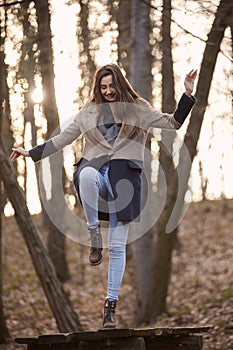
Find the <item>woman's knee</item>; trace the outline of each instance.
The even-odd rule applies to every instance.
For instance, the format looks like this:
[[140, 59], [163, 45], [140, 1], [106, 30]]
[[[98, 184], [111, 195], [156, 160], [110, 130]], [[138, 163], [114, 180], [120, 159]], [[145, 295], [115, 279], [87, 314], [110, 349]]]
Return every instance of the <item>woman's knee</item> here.
[[90, 186], [92, 184], [96, 184], [98, 172], [95, 168], [91, 167], [85, 167], [80, 171], [79, 178], [79, 184], [80, 186], [85, 185], [83, 186], [87, 185]]

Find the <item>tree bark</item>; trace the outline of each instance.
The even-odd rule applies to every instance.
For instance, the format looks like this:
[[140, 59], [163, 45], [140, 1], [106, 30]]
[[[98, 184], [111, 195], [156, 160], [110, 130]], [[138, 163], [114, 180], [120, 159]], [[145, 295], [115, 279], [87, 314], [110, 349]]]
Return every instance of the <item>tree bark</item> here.
[[60, 282], [57, 277], [53, 264], [52, 264], [40, 238], [32, 219], [26, 204], [25, 197], [20, 187], [17, 182], [16, 175], [13, 167], [5, 153], [2, 141], [0, 141], [0, 178], [3, 182], [6, 193], [15, 211], [15, 217], [30, 254], [36, 271], [54, 316], [56, 320], [59, 331], [66, 332], [82, 330], [82, 327], [69, 299], [68, 298]]
[[150, 40], [150, 33], [151, 29], [150, 24], [150, 0], [147, 4], [139, 0], [133, 0], [131, 14], [132, 12], [131, 33], [131, 63], [130, 80], [132, 85], [141, 96], [151, 102], [152, 89], [151, 85], [152, 81], [152, 77], [151, 68], [152, 60]]
[[4, 343], [10, 335], [6, 325], [4, 313], [3, 303], [2, 292], [2, 215], [3, 205], [2, 198], [3, 192], [2, 187], [2, 183], [0, 180], [0, 343]]
[[[34, 114], [34, 103], [32, 98], [32, 94], [35, 88], [35, 84], [34, 77], [36, 69], [36, 65], [35, 54], [33, 47], [36, 42], [36, 36], [35, 29], [31, 24], [29, 19], [30, 15], [29, 3], [22, 3], [22, 6], [20, 7], [18, 16], [23, 28], [24, 39], [22, 43], [21, 54], [18, 71], [17, 78], [23, 81], [23, 85], [26, 79], [28, 86], [26, 90], [22, 87], [22, 92], [24, 96], [24, 119], [23, 124], [24, 126], [22, 135], [25, 140], [25, 134], [27, 123], [30, 123], [31, 129], [32, 146], [34, 147], [36, 145], [37, 135], [37, 129], [35, 125]], [[27, 163], [24, 157], [24, 183], [25, 195], [27, 198]]]
[[92, 87], [93, 79], [94, 74], [96, 70], [96, 65], [94, 61], [93, 57], [91, 53], [91, 35], [90, 31], [88, 27], [88, 23], [90, 19], [89, 16], [89, 1], [80, 0], [80, 5], [79, 22], [77, 26], [77, 40], [79, 44], [78, 49], [79, 47], [79, 55], [81, 59], [79, 61], [79, 69], [81, 74], [81, 78], [83, 82], [83, 86], [79, 88], [78, 95], [79, 100], [82, 100], [82, 104], [89, 98]]
[[[166, 301], [172, 266], [172, 253], [176, 238], [176, 230], [168, 235], [165, 231], [168, 219], [169, 218], [176, 199], [176, 191], [178, 180], [172, 154], [173, 144], [175, 137], [175, 132], [163, 130], [161, 136], [159, 160], [159, 169], [157, 183], [157, 197], [162, 199], [165, 195], [166, 200], [163, 211], [154, 228], [153, 256], [152, 260], [151, 269], [150, 282], [146, 299], [145, 314], [142, 321], [149, 323], [151, 316], [152, 311], [155, 318], [166, 311]], [[172, 57], [172, 42], [170, 33], [171, 21], [171, 0], [163, 0], [162, 27], [162, 40], [161, 44], [162, 58], [162, 111], [169, 113], [174, 111], [176, 104], [175, 98], [173, 62]], [[166, 186], [163, 185], [163, 178], [165, 175]]]
[[131, 18], [131, 10], [132, 12], [131, 0], [125, 0], [123, 1], [119, 1], [119, 4], [116, 13], [116, 21], [118, 25], [118, 36], [117, 40], [118, 48], [118, 64], [122, 67], [123, 67], [126, 73], [126, 76], [129, 77], [130, 75], [131, 53], [131, 40], [132, 42], [131, 33], [131, 24], [129, 18]]
[[13, 135], [12, 131], [10, 127], [11, 123], [10, 108], [10, 104], [9, 91], [7, 83], [7, 66], [5, 62], [5, 57], [4, 46], [5, 38], [7, 30], [7, 15], [3, 8], [4, 13], [0, 15], [1, 15], [0, 21], [2, 21], [0, 28], [0, 48], [1, 46], [0, 54], [0, 77], [1, 75], [0, 84], [0, 137], [2, 137], [5, 142], [5, 146], [10, 153], [14, 141], [13, 139]]
[[[48, 0], [42, 0], [40, 1], [35, 1], [35, 4], [38, 21], [38, 42], [40, 54], [39, 55], [39, 65], [42, 79], [43, 93], [43, 106], [47, 121], [47, 138], [59, 127], [59, 119], [56, 101], [54, 83], [53, 53], [52, 46], [52, 37], [50, 25], [50, 16]], [[54, 264], [58, 276], [61, 281], [65, 281], [69, 278], [68, 268], [66, 260], [65, 247], [65, 236], [50, 219], [49, 215], [44, 215], [44, 225], [48, 231], [48, 248], [49, 254]], [[61, 167], [63, 167], [63, 155], [61, 151], [49, 159], [52, 185], [50, 202], [55, 202], [57, 221], [60, 217], [59, 227], [63, 229], [65, 225], [64, 223], [65, 217], [63, 209], [63, 202], [58, 200], [58, 191], [57, 181], [62, 181], [56, 177]], [[44, 196], [42, 199], [42, 207], [43, 205], [43, 201], [47, 201]], [[41, 197], [44, 193], [44, 190], [41, 191]]]
[[[0, 344], [5, 342], [10, 335], [7, 327], [4, 314], [3, 297], [2, 292], [3, 294], [2, 285], [2, 271], [3, 273], [2, 264], [2, 214], [5, 204], [5, 195], [3, 189], [2, 182], [0, 179]], [[1, 118], [0, 120], [0, 126], [1, 124]], [[0, 134], [0, 138], [2, 137]], [[0, 93], [1, 95], [1, 90]]]
[[[0, 25], [0, 48], [1, 46], [0, 55], [0, 77], [1, 75], [0, 84], [0, 139], [6, 139], [7, 143], [7, 148], [10, 152], [12, 145], [12, 133], [6, 135], [6, 130], [8, 130], [8, 125], [10, 124], [9, 113], [9, 93], [7, 83], [7, 68], [5, 62], [5, 54], [3, 49], [5, 41], [5, 35], [1, 32], [5, 29], [5, 34], [6, 32], [6, 13], [4, 9], [1, 9], [0, 14], [0, 21], [5, 15], [5, 28], [1, 22]], [[9, 332], [6, 323], [4, 313], [3, 299], [2, 292], [2, 214], [5, 204], [6, 198], [3, 189], [2, 182], [0, 179], [0, 343], [5, 342], [9, 336]]]
[[[130, 82], [137, 92], [144, 98], [149, 101], [151, 100], [152, 81], [151, 66], [152, 60], [151, 51], [151, 47], [149, 43], [150, 31], [150, 6], [139, 0], [133, 0], [131, 11], [132, 16], [131, 29], [131, 60]], [[133, 252], [135, 264], [135, 278], [137, 294], [137, 311], [136, 320], [138, 325], [141, 321], [141, 317], [144, 313], [145, 305], [145, 296], [147, 292], [149, 281], [151, 261], [152, 232], [151, 230], [147, 232], [133, 244]], [[145, 152], [145, 168], [148, 173], [146, 177], [150, 180], [151, 159], [150, 152]], [[151, 138], [149, 135], [146, 146], [149, 150]], [[142, 201], [145, 199], [146, 193], [142, 193], [143, 198]], [[151, 182], [148, 186], [151, 192]], [[142, 220], [146, 220], [145, 216]]]

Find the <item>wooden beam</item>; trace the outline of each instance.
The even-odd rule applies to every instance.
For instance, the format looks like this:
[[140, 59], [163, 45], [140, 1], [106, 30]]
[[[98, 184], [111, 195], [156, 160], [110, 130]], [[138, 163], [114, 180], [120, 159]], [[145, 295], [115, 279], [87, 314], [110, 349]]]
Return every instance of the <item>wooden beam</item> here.
[[163, 349], [170, 350], [184, 349], [187, 350], [201, 350], [203, 346], [203, 341], [202, 336], [177, 335], [179, 336], [158, 336], [154, 338], [145, 338], [146, 348], [146, 350], [165, 350]]
[[203, 327], [160, 327], [154, 328], [128, 329], [110, 329], [94, 331], [65, 333], [51, 334], [47, 334], [35, 337], [21, 338], [16, 338], [15, 341], [20, 344], [26, 344], [29, 350], [103, 350], [165, 350], [176, 350], [180, 348], [187, 350], [201, 350], [203, 346], [202, 334], [207, 332], [213, 327], [209, 326]]

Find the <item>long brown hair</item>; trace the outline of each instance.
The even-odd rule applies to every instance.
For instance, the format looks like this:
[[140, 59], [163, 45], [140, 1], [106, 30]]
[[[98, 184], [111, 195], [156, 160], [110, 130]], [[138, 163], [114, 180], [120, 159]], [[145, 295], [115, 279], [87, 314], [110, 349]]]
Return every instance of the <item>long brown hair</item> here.
[[100, 104], [104, 102], [101, 92], [100, 85], [102, 78], [108, 75], [112, 75], [113, 81], [116, 91], [116, 102], [125, 102], [134, 103], [135, 99], [139, 97], [138, 93], [136, 92], [122, 73], [121, 69], [117, 65], [113, 64], [107, 64], [96, 71], [93, 84], [92, 93], [90, 100], [96, 104]]
[[[120, 68], [115, 64], [111, 63], [101, 67], [97, 70], [95, 74], [94, 79], [90, 101], [95, 103], [100, 106], [99, 111], [101, 114], [101, 106], [104, 102], [104, 99], [102, 95], [100, 86], [102, 78], [109, 75], [112, 75], [113, 82], [116, 92], [116, 102], [126, 102], [120, 105], [118, 109], [117, 117], [125, 122], [124, 131], [127, 133], [129, 126], [127, 124], [127, 120], [130, 125], [129, 119], [130, 120], [127, 116], [127, 103], [135, 103], [137, 98], [141, 97], [133, 88], [126, 78], [124, 76]], [[141, 134], [142, 130], [139, 124], [139, 118], [135, 116], [136, 119], [135, 126], [132, 131], [131, 129], [130, 135], [136, 132]]]

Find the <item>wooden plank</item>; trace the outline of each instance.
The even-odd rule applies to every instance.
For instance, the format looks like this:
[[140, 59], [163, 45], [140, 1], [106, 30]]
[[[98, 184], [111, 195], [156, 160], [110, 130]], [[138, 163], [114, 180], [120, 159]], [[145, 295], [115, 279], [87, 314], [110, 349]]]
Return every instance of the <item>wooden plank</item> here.
[[[206, 326], [202, 327], [165, 327], [147, 328], [133, 329], [129, 328], [123, 329], [101, 329], [97, 331], [79, 332], [64, 333], [52, 334], [47, 334], [36, 337], [30, 337], [16, 338], [15, 341], [20, 344], [25, 344], [30, 345], [31, 350], [34, 344], [38, 344], [38, 350], [43, 348], [39, 345], [50, 345], [54, 347], [57, 344], [67, 344], [68, 349], [68, 344], [73, 345], [77, 347], [80, 342], [91, 342], [102, 343], [107, 340], [136, 338], [153, 339], [150, 344], [158, 342], [160, 337], [160, 341], [167, 341], [171, 343], [172, 339], [175, 340], [174, 336], [189, 336], [188, 340], [191, 341], [191, 335], [200, 334], [205, 333], [213, 327], [211, 326]], [[84, 346], [84, 343], [83, 344], [79, 346]], [[46, 347], [42, 349], [48, 349]], [[147, 343], [149, 344], [149, 339]], [[167, 336], [167, 340], [165, 339]]]
[[157, 336], [174, 335], [181, 335], [196, 334], [205, 333], [209, 331], [212, 327], [213, 326], [207, 326], [203, 327], [165, 327], [147, 328], [133, 329], [132, 331], [132, 335], [138, 336], [149, 337]]
[[67, 343], [69, 342], [73, 343], [79, 341], [92, 341], [102, 339], [104, 338], [97, 332], [99, 331], [87, 331], [85, 332], [72, 332], [67, 335]]
[[133, 329], [129, 329], [127, 328], [125, 329], [121, 328], [117, 329], [117, 328], [115, 329], [102, 329], [98, 330], [98, 334], [103, 338], [127, 338], [133, 335]]
[[103, 348], [103, 342], [101, 341], [80, 341], [79, 344], [78, 350], [101, 350], [106, 348]]
[[102, 329], [95, 332], [74, 332], [70, 333], [67, 337], [67, 344], [68, 342], [87, 341], [93, 341], [100, 342], [104, 340], [111, 339], [122, 339], [122, 338], [126, 339], [132, 336], [132, 329]]
[[140, 337], [134, 337], [130, 338], [123, 338], [107, 339], [101, 340], [97, 342], [93, 341], [80, 341], [79, 346], [78, 350], [146, 350], [146, 348], [144, 338]]
[[69, 333], [56, 333], [54, 334], [48, 334], [42, 335], [38, 337], [38, 344], [51, 344], [66, 343], [67, 337]]
[[38, 343], [34, 344], [28, 344], [28, 350], [146, 350], [146, 346], [145, 343], [144, 338], [140, 337], [132, 337], [130, 338], [125, 338], [107, 339], [103, 339], [96, 341], [81, 341], [77, 343], [59, 343], [47, 344], [43, 343], [39, 344]]
[[14, 339], [16, 343], [21, 344], [26, 344], [37, 343], [38, 341], [38, 337], [28, 337], [22, 338], [22, 337], [20, 338], [16, 338]]
[[[49, 345], [49, 349], [52, 350], [77, 350], [81, 349], [79, 347], [79, 343], [73, 344], [74, 343], [70, 343], [68, 344], [53, 344]], [[44, 350], [44, 348], [42, 349], [37, 349], [39, 350]], [[32, 349], [35, 350], [36, 350], [36, 349]]]
[[174, 336], [160, 336], [152, 338], [145, 338], [146, 350], [176, 350], [179, 348], [186, 350], [201, 350], [203, 345], [203, 341], [202, 336], [192, 336], [184, 335], [176, 336], [172, 335]]
[[48, 350], [50, 349], [50, 345], [48, 344], [39, 345], [37, 344], [28, 344], [27, 349], [28, 350]]
[[138, 336], [147, 337], [167, 335], [181, 335], [207, 333], [213, 326], [205, 326], [203, 327], [164, 327], [148, 328], [144, 328], [134, 329], [130, 328], [122, 329], [124, 328], [114, 329], [101, 329], [97, 331], [77, 332], [42, 335], [38, 337], [30, 337], [16, 338], [15, 341], [21, 344], [25, 343], [25, 344], [33, 342], [39, 340], [40, 343], [55, 342], [64, 342], [64, 340], [67, 342], [72, 342], [82, 340], [89, 340], [112, 338], [121, 338], [133, 336]]
[[64, 343], [59, 343], [61, 344], [29, 344], [27, 349], [30, 350], [79, 350], [79, 344], [71, 344], [73, 343], [68, 344]]

